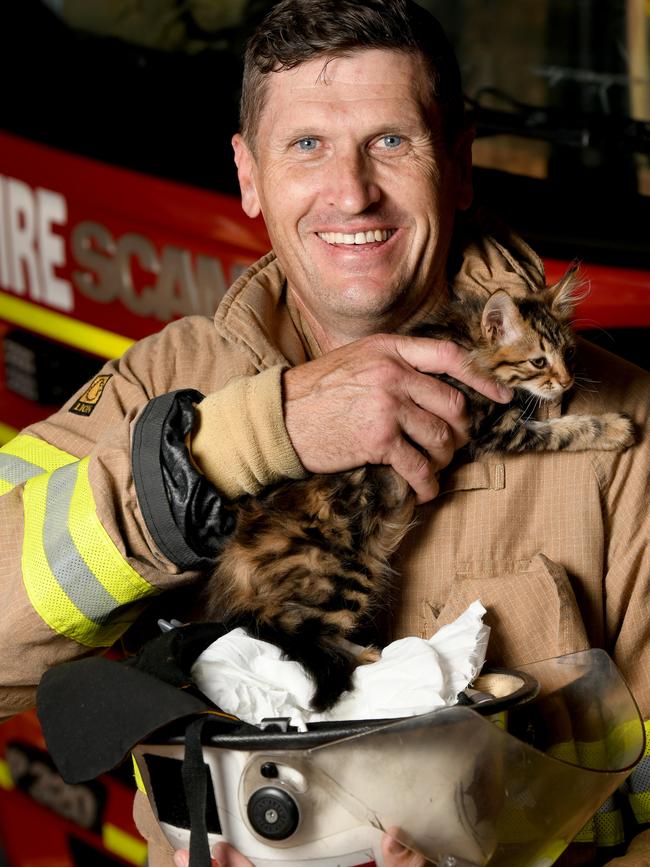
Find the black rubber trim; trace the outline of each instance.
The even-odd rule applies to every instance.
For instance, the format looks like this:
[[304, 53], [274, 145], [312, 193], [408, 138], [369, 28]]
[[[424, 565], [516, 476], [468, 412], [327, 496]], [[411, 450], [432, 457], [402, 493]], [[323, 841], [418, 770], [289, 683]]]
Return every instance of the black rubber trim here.
[[192, 464], [185, 443], [185, 438], [192, 428], [195, 415], [194, 405], [204, 397], [197, 390], [187, 389], [173, 392], [152, 399], [143, 410], [135, 425], [132, 448], [132, 468], [138, 501], [145, 523], [161, 553], [182, 569], [200, 569], [213, 565], [226, 537], [234, 527], [234, 517], [223, 497]]

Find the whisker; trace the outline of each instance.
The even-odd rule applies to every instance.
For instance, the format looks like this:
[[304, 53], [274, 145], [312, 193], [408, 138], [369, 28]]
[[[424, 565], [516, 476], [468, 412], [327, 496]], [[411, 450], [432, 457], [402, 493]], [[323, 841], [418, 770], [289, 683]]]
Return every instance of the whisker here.
[[531, 394], [527, 398], [525, 403], [519, 416], [516, 421], [516, 423], [526, 422], [530, 416], [526, 417], [526, 414], [530, 407], [532, 402], [534, 402], [536, 396]]
[[591, 326], [592, 329], [602, 334], [607, 337], [610, 341], [615, 342], [615, 338], [608, 330], [601, 326], [596, 320], [583, 319], [574, 320], [573, 325], [586, 325]]
[[536, 412], [541, 402], [541, 396], [532, 394], [525, 405], [520, 418], [524, 423], [530, 420]]
[[585, 385], [581, 383], [576, 383], [575, 391], [577, 391], [594, 394], [598, 394], [599, 390], [596, 388], [590, 388]]

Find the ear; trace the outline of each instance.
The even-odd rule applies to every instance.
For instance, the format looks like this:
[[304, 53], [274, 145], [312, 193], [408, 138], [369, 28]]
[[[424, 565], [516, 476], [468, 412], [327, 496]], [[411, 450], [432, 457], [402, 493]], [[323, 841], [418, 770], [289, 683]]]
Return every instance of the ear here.
[[476, 132], [472, 126], [460, 132], [453, 146], [453, 157], [458, 175], [457, 179], [456, 208], [461, 211], [469, 208], [473, 200], [472, 163], [472, 146]]
[[500, 289], [491, 295], [484, 308], [482, 316], [481, 326], [484, 337], [491, 343], [508, 344], [513, 343], [522, 333], [521, 323], [522, 319], [515, 303], [505, 290]]
[[554, 314], [563, 319], [570, 318], [579, 302], [585, 298], [589, 290], [588, 282], [580, 277], [579, 270], [579, 263], [575, 261], [558, 282], [548, 287], [547, 291], [551, 298], [551, 308]]
[[234, 159], [236, 164], [241, 195], [242, 208], [248, 217], [255, 218], [261, 213], [261, 206], [257, 191], [255, 180], [255, 160], [248, 146], [239, 133], [234, 135], [231, 141], [234, 152]]

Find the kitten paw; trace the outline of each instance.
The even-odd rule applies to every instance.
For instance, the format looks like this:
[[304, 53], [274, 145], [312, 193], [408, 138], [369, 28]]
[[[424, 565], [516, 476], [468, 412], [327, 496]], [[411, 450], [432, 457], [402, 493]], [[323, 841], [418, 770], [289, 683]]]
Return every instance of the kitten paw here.
[[635, 430], [633, 421], [626, 413], [607, 413], [599, 417], [603, 427], [601, 437], [599, 440], [599, 447], [605, 450], [622, 451], [634, 444], [635, 440]]
[[381, 650], [371, 645], [366, 646], [354, 658], [354, 663], [357, 665], [361, 665], [370, 664], [378, 661], [381, 657]]

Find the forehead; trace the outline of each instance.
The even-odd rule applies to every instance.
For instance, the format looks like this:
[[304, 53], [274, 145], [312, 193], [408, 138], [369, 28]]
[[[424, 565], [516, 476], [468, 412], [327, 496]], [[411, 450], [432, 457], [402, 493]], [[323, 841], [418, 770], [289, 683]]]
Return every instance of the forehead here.
[[437, 113], [425, 64], [420, 55], [385, 49], [361, 49], [346, 55], [333, 57], [319, 56], [290, 69], [270, 74], [260, 125], [270, 127], [278, 135], [309, 123], [345, 119], [357, 122], [373, 115], [377, 120], [390, 119], [431, 124]]

